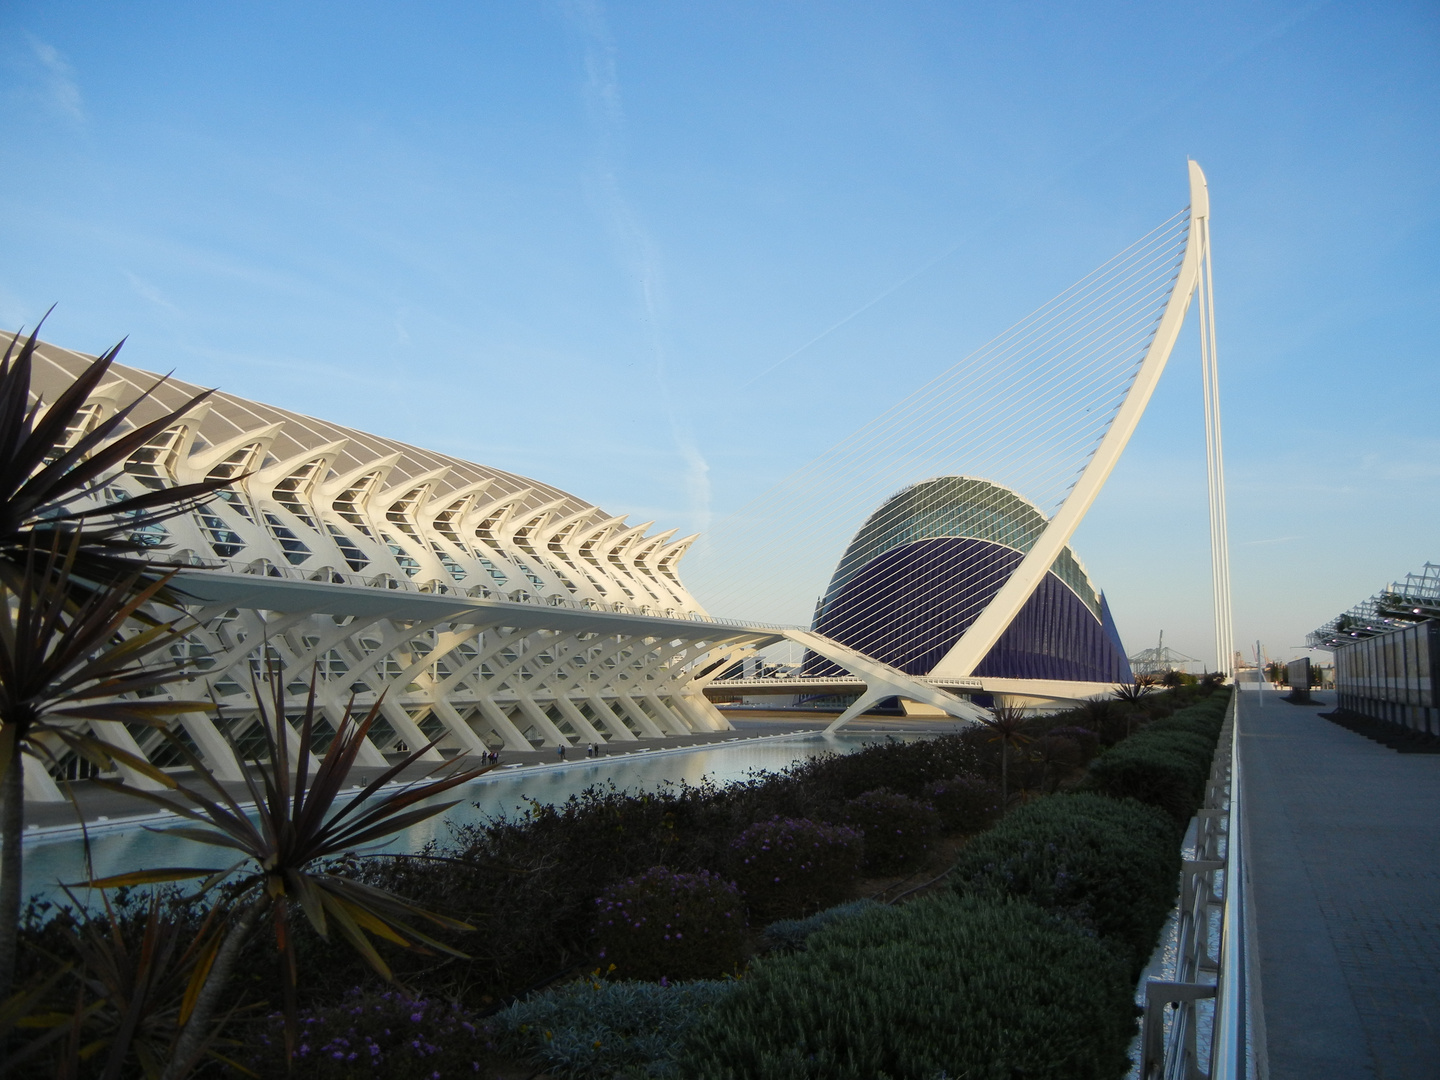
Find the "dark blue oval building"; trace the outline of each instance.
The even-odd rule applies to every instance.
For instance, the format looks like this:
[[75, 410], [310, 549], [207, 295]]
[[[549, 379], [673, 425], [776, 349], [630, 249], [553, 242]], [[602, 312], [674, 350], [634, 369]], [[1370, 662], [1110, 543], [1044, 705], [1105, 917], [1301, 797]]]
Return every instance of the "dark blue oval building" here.
[[[818, 607], [812, 629], [914, 676], [928, 674], [988, 605], [1048, 524], [1041, 510], [1009, 488], [973, 477], [945, 476], [920, 482], [894, 495], [870, 516], [847, 548]], [[977, 667], [974, 676], [1096, 682], [1129, 682], [1132, 674], [1103, 594], [1097, 590], [1068, 545], [1008, 628]], [[838, 666], [811, 653], [805, 660], [805, 674], [820, 677], [845, 674]]]

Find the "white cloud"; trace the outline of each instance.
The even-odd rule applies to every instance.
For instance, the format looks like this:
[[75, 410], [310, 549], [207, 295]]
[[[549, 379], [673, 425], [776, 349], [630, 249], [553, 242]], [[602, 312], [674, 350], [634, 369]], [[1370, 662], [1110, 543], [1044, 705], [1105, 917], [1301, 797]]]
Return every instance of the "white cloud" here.
[[172, 302], [154, 285], [131, 272], [126, 271], [126, 276], [132, 288], [140, 297], [172, 314], [180, 314], [178, 307]]
[[27, 35], [31, 51], [40, 68], [41, 84], [41, 95], [45, 104], [53, 111], [75, 122], [82, 122], [86, 119], [83, 98], [73, 68], [56, 48], [31, 35]]

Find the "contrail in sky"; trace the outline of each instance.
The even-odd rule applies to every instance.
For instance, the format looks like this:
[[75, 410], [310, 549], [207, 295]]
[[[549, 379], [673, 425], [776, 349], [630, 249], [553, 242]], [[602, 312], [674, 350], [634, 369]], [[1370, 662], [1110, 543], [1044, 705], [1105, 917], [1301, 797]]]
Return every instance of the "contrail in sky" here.
[[619, 176], [624, 120], [616, 60], [616, 48], [598, 0], [572, 0], [564, 9], [581, 36], [584, 45], [585, 101], [597, 147], [593, 178], [596, 195], [608, 217], [622, 259], [633, 276], [653, 358], [654, 375], [676, 447], [685, 464], [685, 484], [696, 526], [701, 532], [709, 528], [711, 493], [709, 466], [670, 391], [663, 327], [666, 315], [663, 288], [663, 268], [659, 250], [624, 193]]

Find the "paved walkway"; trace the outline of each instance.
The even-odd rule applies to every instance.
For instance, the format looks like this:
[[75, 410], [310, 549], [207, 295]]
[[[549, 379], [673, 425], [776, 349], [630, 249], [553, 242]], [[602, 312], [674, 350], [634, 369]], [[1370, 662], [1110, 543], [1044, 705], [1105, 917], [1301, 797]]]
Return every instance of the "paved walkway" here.
[[[1353, 1077], [1403, 1080], [1440, 1079], [1440, 755], [1401, 754], [1318, 717], [1329, 709], [1288, 705], [1273, 691], [1258, 699], [1252, 686], [1240, 698], [1241, 751], [1250, 837], [1250, 861], [1270, 1073], [1274, 1080], [1346, 1080]], [[1319, 693], [1319, 700], [1332, 705], [1333, 694]]]

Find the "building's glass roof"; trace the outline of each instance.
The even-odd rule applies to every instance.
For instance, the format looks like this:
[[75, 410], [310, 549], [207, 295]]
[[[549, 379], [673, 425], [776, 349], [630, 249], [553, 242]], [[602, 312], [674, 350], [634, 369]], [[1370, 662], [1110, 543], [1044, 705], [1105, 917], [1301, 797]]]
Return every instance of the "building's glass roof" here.
[[[822, 611], [851, 578], [875, 558], [896, 547], [916, 541], [946, 537], [980, 539], [1005, 546], [1024, 554], [1029, 552], [1049, 522], [1039, 508], [1007, 487], [982, 479], [963, 476], [943, 476], [919, 482], [895, 494], [870, 516], [851, 542], [836, 569], [822, 605]], [[1079, 561], [1067, 544], [1050, 568], [1099, 618], [1102, 600]]]

